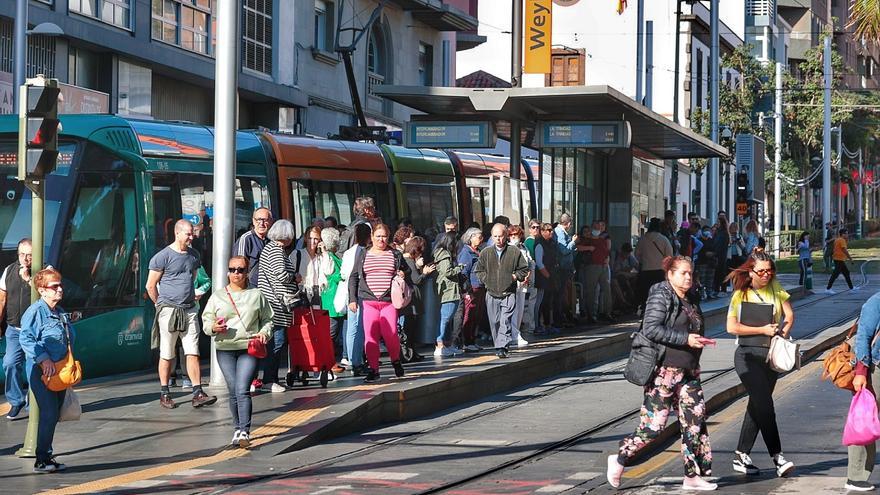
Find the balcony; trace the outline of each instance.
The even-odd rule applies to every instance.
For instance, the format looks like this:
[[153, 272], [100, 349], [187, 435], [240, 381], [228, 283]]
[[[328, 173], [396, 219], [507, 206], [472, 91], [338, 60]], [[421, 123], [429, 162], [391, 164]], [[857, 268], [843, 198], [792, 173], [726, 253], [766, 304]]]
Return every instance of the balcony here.
[[775, 26], [776, 22], [776, 0], [746, 0], [746, 25], [758, 27]]

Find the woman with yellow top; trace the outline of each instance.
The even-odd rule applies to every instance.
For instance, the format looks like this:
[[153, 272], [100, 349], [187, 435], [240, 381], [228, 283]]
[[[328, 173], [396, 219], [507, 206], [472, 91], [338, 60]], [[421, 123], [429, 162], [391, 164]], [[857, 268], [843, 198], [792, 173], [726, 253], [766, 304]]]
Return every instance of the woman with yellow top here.
[[[761, 251], [751, 253], [743, 264], [730, 273], [727, 278], [734, 287], [727, 318], [727, 332], [737, 337], [737, 347], [734, 359], [735, 369], [749, 397], [747, 409], [744, 417], [737, 449], [734, 454], [733, 469], [738, 472], [750, 475], [757, 475], [761, 472], [752, 462], [750, 454], [760, 430], [779, 477], [786, 476], [794, 468], [794, 464], [783, 456], [772, 395], [779, 374], [770, 368], [767, 359], [771, 339], [775, 335], [788, 336], [794, 321], [794, 315], [788, 294], [777, 280], [774, 262], [767, 254]], [[745, 304], [772, 305], [770, 321], [760, 326], [750, 326], [742, 323]], [[760, 315], [760, 306], [752, 306], [749, 311]]]

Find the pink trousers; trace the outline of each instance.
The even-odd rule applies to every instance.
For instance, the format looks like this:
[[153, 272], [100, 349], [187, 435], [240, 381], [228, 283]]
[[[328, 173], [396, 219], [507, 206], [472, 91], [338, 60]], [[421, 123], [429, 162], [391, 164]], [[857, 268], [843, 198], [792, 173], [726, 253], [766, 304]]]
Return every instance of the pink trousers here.
[[380, 353], [379, 340], [383, 339], [390, 358], [392, 362], [399, 360], [400, 346], [397, 331], [398, 310], [390, 302], [368, 301], [362, 301], [363, 322], [365, 337], [365, 352], [368, 364], [371, 369], [378, 370]]

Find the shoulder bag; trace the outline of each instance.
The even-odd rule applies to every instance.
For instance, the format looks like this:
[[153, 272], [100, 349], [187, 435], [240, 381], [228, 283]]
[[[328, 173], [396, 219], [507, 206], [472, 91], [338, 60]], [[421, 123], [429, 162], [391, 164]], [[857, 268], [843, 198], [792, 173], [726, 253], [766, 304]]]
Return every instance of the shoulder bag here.
[[[248, 346], [247, 350], [248, 354], [258, 359], [262, 359], [268, 356], [267, 346], [256, 336], [251, 336], [248, 341]], [[238, 318], [242, 325], [244, 324], [242, 317], [232, 296], [227, 287], [225, 291], [234, 310]]]
[[[653, 378], [657, 368], [664, 356], [665, 352], [665, 347], [653, 342], [642, 333], [642, 325], [639, 329], [631, 335], [632, 341], [632, 345], [630, 354], [624, 370], [624, 376], [626, 380], [635, 385], [642, 386], [646, 386]], [[670, 306], [667, 310], [667, 320], [672, 312], [672, 308], [675, 304], [670, 302]], [[644, 316], [641, 324], [644, 324]]]
[[50, 391], [57, 392], [63, 391], [81, 382], [82, 378], [82, 367], [80, 362], [74, 359], [69, 332], [68, 323], [64, 320], [63, 323], [68, 342], [68, 351], [64, 357], [60, 360], [55, 362], [56, 373], [50, 377], [42, 376], [42, 380], [46, 386]]
[[[852, 384], [855, 374], [856, 358], [850, 340], [857, 331], [858, 323], [858, 318], [853, 324], [846, 336], [844, 341], [829, 351], [824, 360], [823, 365], [822, 380], [828, 380], [841, 389], [854, 391]], [[880, 336], [880, 331], [876, 331], [869, 348], [872, 349]]]
[[[402, 309], [410, 303], [412, 298], [412, 291], [405, 279], [398, 274], [396, 272], [391, 283], [391, 297], [393, 306], [397, 309]], [[396, 271], [400, 271], [402, 262], [402, 255], [395, 254], [395, 257], [398, 257], [398, 263], [396, 267]]]

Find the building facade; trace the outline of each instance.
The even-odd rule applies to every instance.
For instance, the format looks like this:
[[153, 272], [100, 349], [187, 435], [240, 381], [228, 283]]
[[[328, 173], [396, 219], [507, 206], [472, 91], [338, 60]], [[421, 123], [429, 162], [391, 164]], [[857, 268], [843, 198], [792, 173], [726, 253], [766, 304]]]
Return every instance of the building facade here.
[[[40, 73], [74, 86], [107, 94], [107, 111], [124, 115], [212, 124], [213, 119], [215, 66], [216, 0], [31, 0], [29, 4], [29, 27], [46, 21], [60, 25], [65, 35], [56, 38], [28, 37], [28, 77]], [[239, 125], [244, 128], [257, 126], [323, 136], [339, 133], [339, 126], [356, 123], [343, 62], [335, 50], [338, 13], [342, 12], [342, 29], [360, 29], [377, 3], [364, 0], [240, 0]], [[409, 115], [407, 109], [370, 97], [370, 86], [384, 82], [408, 84], [454, 84], [454, 55], [457, 45], [456, 31], [476, 31], [476, 17], [457, 7], [471, 8], [470, 3], [423, 0], [389, 1], [370, 30], [363, 35], [352, 52], [354, 79], [371, 124], [395, 127]], [[11, 92], [12, 36], [15, 2], [0, 2], [0, 96]]]

